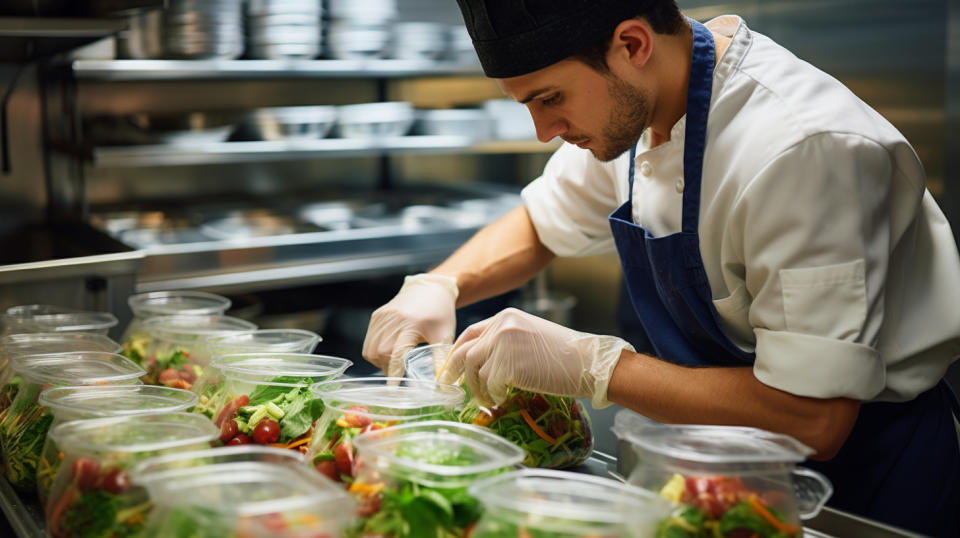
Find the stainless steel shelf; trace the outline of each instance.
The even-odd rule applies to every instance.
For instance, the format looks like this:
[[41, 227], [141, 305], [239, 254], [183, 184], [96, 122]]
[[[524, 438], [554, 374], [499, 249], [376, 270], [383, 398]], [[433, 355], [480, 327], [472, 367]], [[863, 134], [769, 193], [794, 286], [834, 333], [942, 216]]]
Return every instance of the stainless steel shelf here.
[[479, 64], [467, 64], [448, 62], [434, 62], [423, 60], [287, 60], [76, 60], [70, 65], [77, 79], [124, 81], [165, 80], [296, 78], [398, 78], [418, 76], [482, 76]]
[[0, 17], [0, 61], [27, 61], [64, 52], [118, 32], [126, 26], [125, 21], [113, 19], [73, 18], [18, 17]]
[[536, 141], [489, 141], [477, 142], [468, 137], [454, 136], [408, 136], [374, 139], [353, 139], [337, 138], [310, 140], [234, 142], [210, 143], [186, 146], [174, 145], [108, 146], [94, 148], [93, 162], [96, 166], [117, 167], [161, 166], [233, 163], [369, 156], [392, 154], [468, 153], [477, 154], [554, 152], [560, 145], [559, 140], [544, 144]]

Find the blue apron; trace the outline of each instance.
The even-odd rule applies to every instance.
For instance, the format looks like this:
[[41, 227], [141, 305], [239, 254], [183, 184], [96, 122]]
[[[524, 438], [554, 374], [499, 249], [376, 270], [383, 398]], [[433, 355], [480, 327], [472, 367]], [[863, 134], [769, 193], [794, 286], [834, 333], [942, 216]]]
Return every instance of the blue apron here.
[[[683, 164], [684, 182], [681, 232], [657, 238], [632, 221], [632, 201], [636, 148], [630, 150], [628, 201], [611, 214], [609, 219], [629, 295], [657, 357], [685, 366], [753, 366], [755, 355], [736, 346], [722, 329], [701, 257], [698, 232], [702, 169], [712, 85], [715, 53], [712, 34], [701, 24], [693, 20], [693, 51], [687, 101]], [[939, 536], [960, 536], [960, 451], [951, 411], [957, 408], [956, 398], [947, 383], [943, 381], [908, 403], [863, 403], [857, 422], [837, 456], [829, 462], [809, 462], [805, 465], [827, 474], [836, 490], [829, 504], [837, 508], [919, 532]]]

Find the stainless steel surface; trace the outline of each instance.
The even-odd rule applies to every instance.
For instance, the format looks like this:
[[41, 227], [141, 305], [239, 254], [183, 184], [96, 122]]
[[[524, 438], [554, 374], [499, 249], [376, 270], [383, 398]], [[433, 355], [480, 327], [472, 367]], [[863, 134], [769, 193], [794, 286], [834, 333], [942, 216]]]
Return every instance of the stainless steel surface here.
[[118, 34], [117, 51], [118, 57], [128, 59], [146, 59], [161, 58], [163, 54], [163, 12], [159, 10], [150, 10], [132, 14], [127, 18], [128, 28]]
[[[451, 189], [437, 186], [386, 193], [350, 194], [312, 203], [293, 201], [270, 208], [211, 206], [157, 210], [147, 214], [130, 211], [100, 211], [92, 218], [96, 227], [143, 250], [147, 257], [139, 273], [137, 291], [201, 288], [237, 292], [370, 277], [429, 268], [454, 250], [483, 225], [519, 204], [517, 194], [492, 187]], [[488, 206], [486, 211], [468, 211], [452, 204], [468, 200]]]
[[414, 134], [429, 135], [454, 135], [467, 136], [477, 140], [485, 140], [493, 138], [494, 126], [494, 120], [487, 111], [481, 108], [473, 109], [425, 110], [416, 110], [416, 121], [413, 128]]
[[472, 63], [444, 62], [434, 62], [423, 60], [384, 59], [358, 60], [322, 60], [277, 59], [273, 60], [197, 60], [193, 61], [177, 60], [78, 60], [71, 63], [74, 75], [81, 79], [124, 81], [149, 80], [185, 80], [283, 77], [288, 78], [344, 78], [387, 77], [480, 75], [479, 66]]
[[88, 141], [96, 145], [122, 145], [153, 144], [170, 145], [175, 149], [205, 144], [213, 144], [225, 141], [232, 133], [244, 114], [232, 112], [188, 112], [180, 114], [160, 114], [140, 113], [127, 116], [94, 118], [87, 121], [85, 127]]
[[96, 165], [103, 167], [135, 167], [241, 163], [251, 162], [370, 156], [388, 154], [465, 153], [487, 154], [492, 153], [543, 153], [555, 151], [559, 146], [559, 142], [544, 144], [535, 141], [477, 142], [466, 136], [408, 136], [404, 137], [362, 138], [333, 138], [306, 140], [231, 142], [202, 144], [185, 147], [173, 147], [162, 145], [99, 147], [94, 149], [93, 160]]
[[272, 140], [315, 139], [324, 138], [332, 129], [336, 120], [336, 108], [331, 106], [315, 106], [311, 107], [283, 107], [263, 108], [252, 110], [240, 127], [237, 135], [245, 140]]
[[49, 17], [0, 17], [0, 62], [25, 62], [47, 57], [76, 48], [119, 31], [124, 27], [124, 22], [110, 19], [55, 18]]

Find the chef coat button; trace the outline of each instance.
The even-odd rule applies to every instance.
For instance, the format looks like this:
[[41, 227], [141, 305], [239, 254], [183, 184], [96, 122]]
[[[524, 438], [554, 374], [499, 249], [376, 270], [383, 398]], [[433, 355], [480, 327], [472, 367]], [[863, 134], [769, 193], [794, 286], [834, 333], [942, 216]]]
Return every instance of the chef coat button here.
[[682, 178], [678, 180], [677, 181], [675, 186], [678, 193], [682, 193], [684, 189], [684, 181]]
[[640, 169], [641, 175], [649, 177], [652, 173], [652, 167], [649, 162], [645, 161], [644, 160], [641, 164]]

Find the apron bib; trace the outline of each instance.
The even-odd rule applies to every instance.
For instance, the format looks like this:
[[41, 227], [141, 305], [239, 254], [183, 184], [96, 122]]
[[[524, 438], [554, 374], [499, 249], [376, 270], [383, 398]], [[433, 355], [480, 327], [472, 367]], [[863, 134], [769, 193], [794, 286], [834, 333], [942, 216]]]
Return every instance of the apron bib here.
[[[657, 357], [683, 366], [752, 366], [756, 354], [742, 350], [723, 331], [700, 254], [698, 230], [702, 170], [712, 86], [715, 54], [712, 34], [705, 26], [693, 20], [693, 49], [687, 101], [683, 164], [684, 182], [681, 232], [657, 238], [632, 221], [632, 202], [636, 146], [630, 152], [628, 200], [608, 217], [630, 299]], [[912, 401], [901, 403], [862, 403], [858, 420], [836, 458], [828, 462], [807, 462], [808, 466], [828, 475], [836, 491], [829, 504], [839, 509], [935, 536], [960, 536], [960, 486], [960, 453], [953, 418], [958, 402], [944, 379], [936, 386]]]

